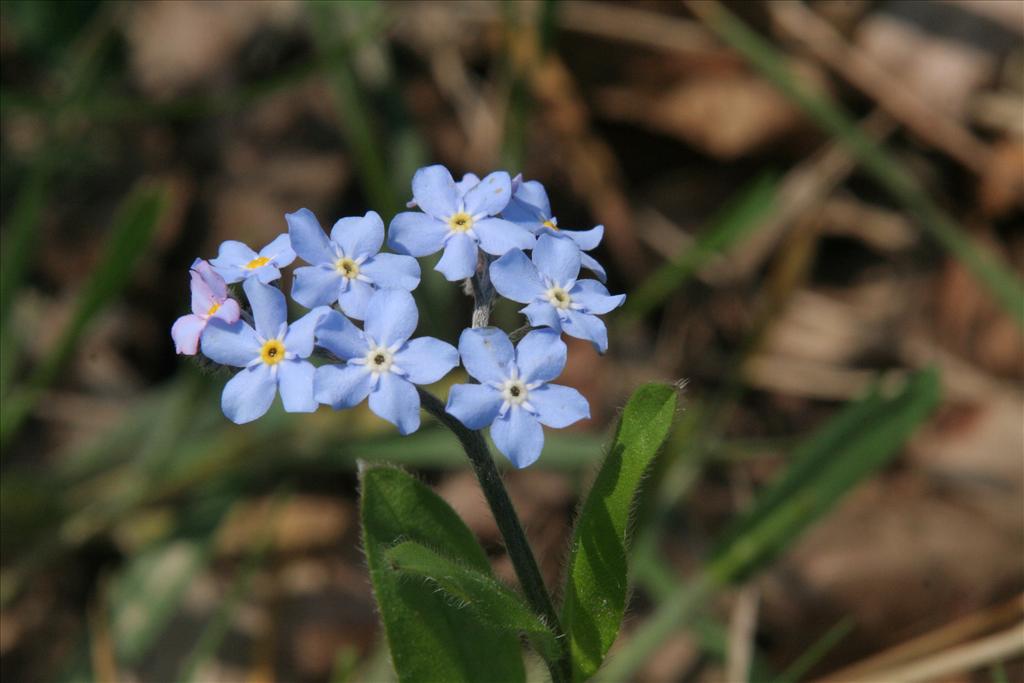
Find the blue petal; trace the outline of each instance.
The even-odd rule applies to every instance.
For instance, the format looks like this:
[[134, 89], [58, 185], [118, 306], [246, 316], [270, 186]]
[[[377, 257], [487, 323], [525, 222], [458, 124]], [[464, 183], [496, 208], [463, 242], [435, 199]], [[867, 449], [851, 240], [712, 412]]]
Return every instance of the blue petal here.
[[542, 329], [529, 332], [516, 346], [516, 364], [523, 378], [527, 383], [540, 382], [549, 382], [558, 376], [564, 368], [567, 358], [567, 347], [560, 337], [559, 333], [549, 329]]
[[461, 334], [458, 348], [463, 363], [468, 373], [482, 383], [501, 382], [507, 378], [507, 367], [514, 358], [515, 353], [513, 347], [506, 334], [497, 327], [465, 329]]
[[529, 392], [529, 401], [537, 411], [537, 418], [543, 425], [554, 428], [564, 428], [582, 419], [590, 419], [589, 403], [576, 389], [560, 385], [547, 384]]
[[264, 415], [272, 404], [276, 391], [276, 382], [269, 366], [261, 363], [252, 367], [242, 369], [226, 384], [222, 394], [221, 405], [223, 413], [233, 422], [239, 424], [250, 422]]
[[443, 165], [433, 165], [416, 170], [412, 182], [414, 201], [423, 211], [432, 216], [443, 219], [458, 211], [459, 192], [450, 173]]
[[460, 196], [464, 196], [468, 191], [480, 183], [480, 179], [475, 173], [465, 173], [461, 180], [456, 183], [457, 190]]
[[318, 408], [318, 403], [314, 397], [314, 380], [316, 368], [309, 361], [299, 360], [285, 360], [278, 365], [278, 385], [285, 412], [313, 412]]
[[497, 218], [486, 218], [475, 222], [473, 229], [479, 239], [480, 247], [486, 252], [493, 255], [500, 256], [513, 249], [533, 249], [535, 245], [535, 238], [527, 228], [512, 222]]
[[392, 373], [386, 373], [381, 376], [378, 386], [370, 393], [369, 404], [370, 410], [380, 417], [394, 424], [402, 435], [406, 435], [416, 431], [420, 425], [420, 402], [418, 394], [415, 388], [411, 383]]
[[528, 205], [532, 206], [542, 217], [541, 221], [552, 217], [552, 213], [550, 203], [545, 189], [539, 181], [521, 181], [514, 183], [514, 199]]
[[554, 306], [546, 302], [534, 302], [525, 307], [520, 310], [527, 318], [532, 327], [548, 327], [560, 333], [562, 329], [562, 323], [557, 311]]
[[454, 416], [468, 428], [476, 430], [481, 429], [491, 424], [497, 417], [503, 402], [503, 398], [500, 392], [490, 386], [477, 384], [458, 384], [451, 387], [446, 408], [446, 412]]
[[314, 265], [333, 263], [335, 259], [335, 255], [328, 238], [315, 216], [310, 210], [303, 208], [295, 212], [285, 215], [292, 247], [297, 254], [308, 263]]
[[591, 229], [587, 230], [564, 230], [559, 233], [573, 240], [582, 251], [589, 251], [597, 247], [603, 238], [604, 232], [604, 225], [598, 225]]
[[270, 263], [251, 270], [246, 270], [246, 274], [242, 276], [251, 279], [255, 279], [264, 284], [269, 284], [281, 277], [281, 273], [279, 269]]
[[489, 268], [490, 278], [496, 290], [504, 297], [522, 303], [529, 303], [534, 301], [544, 294], [545, 289], [535, 266], [522, 251], [516, 249], [510, 251], [492, 263]]
[[344, 408], [350, 408], [362, 402], [369, 393], [373, 385], [371, 374], [364, 365], [344, 365], [330, 364], [316, 368], [313, 387], [316, 401], [329, 405], [336, 410]]
[[348, 316], [354, 319], [361, 320], [366, 316], [369, 302], [375, 291], [374, 286], [362, 281], [356, 280], [351, 280], [347, 289], [340, 292], [338, 299], [342, 311]]
[[400, 253], [418, 257], [426, 256], [435, 253], [443, 248], [445, 243], [445, 238], [449, 231], [447, 223], [423, 213], [413, 212], [403, 212], [396, 215], [390, 223], [388, 234], [388, 243], [392, 248]]
[[607, 279], [607, 275], [605, 269], [598, 261], [588, 254], [584, 253], [581, 253], [581, 266], [591, 271], [601, 282], [605, 282]]
[[202, 334], [201, 345], [203, 354], [217, 363], [238, 367], [244, 367], [255, 358], [259, 357], [261, 345], [254, 330], [247, 324], [239, 320], [234, 323], [227, 323], [222, 320], [214, 318], [209, 320], [206, 328]]
[[306, 358], [313, 352], [315, 335], [318, 325], [333, 310], [323, 305], [311, 311], [290, 325], [284, 337], [284, 345], [287, 352], [293, 352], [300, 358]]
[[286, 233], [278, 236], [262, 249], [259, 254], [262, 257], [269, 258], [272, 264], [277, 267], [283, 267], [287, 266], [296, 258], [296, 254], [292, 247], [289, 235]]
[[566, 239], [544, 234], [538, 238], [532, 257], [533, 261], [540, 273], [562, 286], [570, 285], [578, 276], [581, 264], [579, 247], [570, 239]]
[[571, 336], [586, 340], [591, 341], [598, 352], [603, 354], [608, 348], [607, 330], [603, 322], [597, 316], [570, 310], [567, 319], [562, 322], [563, 330]]
[[245, 281], [243, 287], [251, 306], [257, 334], [264, 339], [277, 338], [282, 326], [287, 323], [287, 306], [285, 296], [277, 287], [261, 283], [255, 279], [251, 278]]
[[626, 294], [610, 295], [607, 289], [601, 284], [594, 280], [578, 280], [570, 292], [571, 299], [585, 307], [585, 313], [596, 314], [605, 314], [622, 305], [625, 299]]
[[419, 263], [412, 257], [403, 255], [380, 253], [365, 262], [361, 267], [361, 272], [371, 279], [378, 288], [392, 288], [412, 291], [419, 285], [421, 273]]
[[295, 268], [291, 294], [292, 298], [301, 305], [310, 308], [323, 305], [331, 305], [338, 297], [340, 285], [343, 278], [337, 270], [321, 266], [308, 266]]
[[245, 244], [241, 242], [233, 240], [229, 240], [222, 243], [219, 247], [217, 257], [209, 261], [215, 268], [237, 266], [243, 266], [257, 257], [257, 253]]
[[418, 311], [411, 293], [401, 290], [383, 289], [375, 292], [369, 301], [364, 330], [378, 345], [390, 346], [406, 342], [415, 330], [418, 323]]
[[369, 350], [364, 334], [347, 318], [338, 312], [331, 309], [321, 320], [316, 330], [316, 343], [343, 360], [364, 356]]
[[511, 180], [507, 172], [499, 171], [490, 174], [471, 189], [464, 195], [465, 210], [472, 216], [484, 215], [493, 216], [501, 212], [507, 205], [511, 198]]
[[544, 440], [542, 427], [535, 417], [521, 407], [512, 407], [505, 415], [495, 420], [490, 429], [490, 433], [496, 447], [518, 468], [524, 468], [536, 461], [541, 454]]
[[458, 281], [472, 276], [476, 269], [478, 252], [476, 242], [465, 233], [453, 234], [447, 242], [442, 257], [434, 269], [440, 272], [450, 281]]
[[394, 355], [394, 363], [404, 371], [408, 380], [416, 384], [429, 384], [439, 380], [459, 364], [459, 354], [455, 347], [438, 339], [430, 337], [422, 337], [411, 340]]
[[350, 217], [342, 218], [335, 223], [332, 229], [331, 236], [332, 241], [340, 247], [344, 255], [351, 258], [357, 258], [361, 256], [371, 256], [379, 252], [384, 240], [384, 224], [379, 214], [374, 211], [369, 211], [362, 217]]

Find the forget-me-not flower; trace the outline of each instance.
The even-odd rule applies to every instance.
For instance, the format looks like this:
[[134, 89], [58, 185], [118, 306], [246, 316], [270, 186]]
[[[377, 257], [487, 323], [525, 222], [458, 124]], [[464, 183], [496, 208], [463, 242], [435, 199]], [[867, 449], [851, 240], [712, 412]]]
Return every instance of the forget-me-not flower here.
[[289, 412], [314, 412], [318, 405], [314, 398], [313, 385], [315, 368], [307, 359], [314, 349], [314, 336], [317, 325], [330, 309], [326, 307], [316, 308], [289, 326], [287, 322], [287, 305], [283, 293], [276, 287], [264, 284], [251, 277], [242, 285], [251, 305], [255, 329], [241, 319], [232, 325], [218, 319], [212, 320], [202, 336], [202, 352], [216, 363], [244, 368], [226, 383], [222, 396], [222, 410], [231, 421], [240, 424], [255, 420], [267, 412], [276, 394], [280, 392], [284, 409]]
[[553, 216], [549, 200], [545, 189], [539, 181], [524, 181], [520, 173], [512, 181], [512, 199], [502, 213], [503, 218], [521, 225], [536, 235], [548, 234], [572, 240], [581, 251], [581, 265], [595, 274], [601, 282], [606, 282], [606, 273], [602, 265], [586, 252], [596, 248], [602, 239], [604, 231], [603, 224], [587, 230], [567, 230], [559, 227], [557, 218]]
[[279, 278], [281, 274], [280, 269], [290, 264], [296, 257], [287, 234], [281, 234], [257, 253], [242, 242], [231, 240], [223, 242], [220, 246], [217, 257], [209, 261], [227, 283], [234, 283], [254, 277], [265, 285]]
[[612, 296], [602, 284], [595, 280], [577, 280], [581, 265], [581, 252], [571, 241], [542, 234], [532, 254], [532, 261], [520, 250], [511, 251], [490, 265], [491, 281], [498, 293], [507, 298], [527, 305], [520, 311], [526, 315], [531, 325], [537, 327], [549, 327], [559, 332], [564, 331], [571, 336], [591, 341], [599, 353], [604, 353], [608, 346], [607, 329], [597, 315], [606, 313], [621, 305], [625, 299], [625, 294]]
[[451, 389], [445, 410], [471, 429], [481, 429], [490, 425], [490, 434], [497, 448], [519, 469], [536, 462], [542, 450], [544, 438], [541, 425], [561, 429], [589, 416], [589, 406], [585, 398], [574, 388], [548, 383], [561, 373], [566, 362], [567, 349], [557, 332], [547, 329], [530, 331], [514, 349], [506, 334], [497, 328], [464, 329], [459, 342], [459, 352], [466, 370], [481, 384], [458, 384]]
[[348, 363], [344, 365], [333, 364], [321, 366], [315, 373], [315, 399], [336, 409], [353, 407], [369, 396], [369, 408], [378, 416], [394, 424], [403, 435], [416, 431], [420, 424], [420, 400], [414, 384], [428, 384], [438, 381], [458, 364], [458, 352], [452, 345], [432, 337], [410, 338], [418, 323], [418, 310], [410, 292], [394, 289], [382, 289], [373, 294], [369, 303], [363, 330], [359, 330], [345, 316], [333, 311], [326, 316], [317, 332], [317, 343]]
[[392, 288], [410, 291], [418, 286], [420, 279], [420, 266], [412, 256], [378, 253], [384, 241], [384, 225], [377, 212], [369, 211], [362, 217], [349, 217], [338, 220], [334, 225], [329, 239], [312, 212], [307, 209], [286, 215], [292, 246], [299, 256], [312, 266], [296, 268], [291, 296], [299, 303], [309, 308], [338, 302], [343, 312], [350, 317], [361, 320], [365, 317], [368, 302], [375, 290], [382, 288]]
[[511, 179], [506, 172], [493, 172], [462, 195], [448, 170], [440, 164], [419, 169], [414, 175], [412, 184], [414, 200], [423, 213], [405, 212], [397, 214], [390, 224], [388, 243], [399, 252], [419, 257], [430, 255], [442, 249], [444, 253], [436, 267], [448, 280], [455, 281], [470, 277], [477, 267], [478, 248], [489, 254], [499, 256], [514, 248], [531, 249], [534, 243], [534, 236], [523, 227], [496, 216], [507, 206], [511, 195]]
[[228, 297], [226, 283], [207, 261], [197, 258], [193, 263], [190, 270], [191, 306], [193, 313], [178, 318], [172, 326], [171, 334], [178, 354], [196, 355], [200, 338], [210, 319], [215, 317], [227, 323], [233, 323], [240, 318], [240, 308], [238, 302]]

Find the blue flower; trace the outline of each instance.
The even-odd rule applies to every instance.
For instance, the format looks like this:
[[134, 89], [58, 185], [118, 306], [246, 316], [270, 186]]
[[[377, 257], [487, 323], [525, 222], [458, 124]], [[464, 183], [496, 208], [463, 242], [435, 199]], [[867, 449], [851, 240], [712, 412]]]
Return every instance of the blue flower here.
[[279, 390], [286, 412], [314, 412], [318, 405], [313, 394], [314, 366], [306, 360], [313, 352], [315, 327], [330, 309], [323, 307], [313, 310], [289, 326], [287, 322], [287, 307], [285, 297], [279, 289], [251, 278], [246, 280], [243, 286], [252, 308], [255, 329], [242, 320], [231, 324], [219, 319], [212, 319], [202, 336], [202, 352], [216, 363], [243, 368], [225, 385], [221, 403], [224, 414], [236, 424], [246, 423], [265, 415]]
[[223, 242], [220, 246], [217, 258], [212, 258], [210, 262], [227, 283], [234, 283], [254, 277], [264, 284], [268, 284], [281, 276], [280, 269], [288, 265], [294, 260], [296, 255], [292, 248], [288, 234], [281, 234], [257, 253], [242, 242], [231, 240]]
[[534, 243], [534, 236], [523, 227], [496, 217], [506, 207], [511, 195], [511, 180], [506, 172], [493, 172], [462, 195], [450, 172], [441, 165], [420, 168], [413, 177], [412, 185], [415, 203], [426, 213], [401, 212], [390, 223], [388, 244], [397, 251], [417, 257], [427, 256], [443, 249], [444, 253], [436, 267], [448, 280], [455, 281], [469, 277], [475, 272], [479, 248], [489, 254], [499, 256], [514, 248], [531, 249]]
[[613, 310], [624, 302], [625, 294], [612, 296], [602, 284], [595, 280], [577, 280], [581, 264], [581, 252], [571, 241], [543, 234], [538, 240], [532, 255], [532, 261], [520, 250], [511, 251], [490, 265], [491, 280], [496, 290], [504, 297], [528, 305], [521, 309], [533, 327], [549, 327], [556, 331], [564, 331], [571, 336], [591, 341], [600, 353], [604, 353], [608, 347], [607, 331], [603, 322], [596, 316]]
[[380, 288], [392, 288], [410, 291], [418, 286], [420, 279], [420, 266], [411, 256], [379, 253], [384, 237], [384, 225], [379, 215], [372, 210], [362, 217], [343, 218], [334, 223], [329, 240], [312, 212], [307, 209], [301, 209], [286, 216], [292, 246], [299, 256], [312, 265], [295, 269], [292, 296], [299, 303], [309, 308], [332, 304], [336, 299], [345, 315], [361, 320], [365, 317], [368, 303], [374, 291]]
[[178, 318], [172, 326], [171, 334], [178, 354], [196, 355], [200, 338], [210, 319], [215, 317], [227, 323], [233, 323], [240, 318], [240, 310], [238, 302], [228, 297], [226, 283], [207, 261], [197, 258], [193, 263], [190, 271], [191, 281], [191, 305], [193, 313]]
[[451, 389], [445, 410], [471, 429], [481, 429], [490, 425], [490, 434], [497, 448], [519, 469], [530, 465], [540, 456], [544, 441], [542, 425], [554, 428], [563, 428], [590, 416], [587, 400], [577, 390], [561, 385], [547, 384], [562, 372], [566, 361], [567, 347], [556, 332], [549, 330], [534, 330], [527, 334], [514, 350], [506, 334], [495, 328], [464, 329], [459, 342], [459, 352], [467, 371], [481, 384], [458, 384]]
[[336, 409], [353, 407], [369, 396], [369, 408], [378, 416], [394, 424], [403, 435], [416, 431], [420, 424], [420, 400], [414, 384], [429, 384], [439, 380], [458, 364], [458, 351], [451, 345], [430, 336], [409, 340], [418, 322], [418, 312], [411, 293], [396, 289], [381, 289], [370, 298], [363, 332], [344, 316], [332, 310], [322, 322], [317, 333], [318, 344], [346, 361], [345, 365], [332, 364], [317, 368], [315, 382], [315, 399]]
[[[603, 238], [604, 228], [601, 224], [589, 230], [566, 230], [559, 227], [557, 218], [553, 216], [547, 194], [542, 184], [538, 181], [523, 181], [521, 173], [512, 180], [513, 198], [502, 213], [502, 217], [523, 226], [538, 236], [545, 234], [572, 240], [583, 253], [596, 248]], [[599, 262], [588, 254], [581, 253], [581, 265], [595, 274], [601, 282], [606, 282], [606, 272]]]

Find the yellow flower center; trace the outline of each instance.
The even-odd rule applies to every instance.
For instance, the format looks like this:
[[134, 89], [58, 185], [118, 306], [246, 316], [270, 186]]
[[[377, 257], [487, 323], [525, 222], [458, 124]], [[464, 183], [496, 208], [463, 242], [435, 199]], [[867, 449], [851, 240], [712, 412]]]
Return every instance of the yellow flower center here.
[[262, 347], [261, 352], [261, 360], [268, 365], [274, 365], [285, 359], [285, 349], [284, 344], [279, 340], [273, 339], [265, 342]]
[[571, 305], [572, 301], [568, 292], [563, 288], [556, 286], [550, 288], [546, 293], [546, 297], [552, 306], [563, 310], [568, 309]]
[[265, 265], [270, 262], [270, 257], [261, 256], [254, 259], [247, 263], [245, 267], [250, 270], [258, 268]]
[[557, 225], [551, 220], [545, 220], [542, 225], [553, 230], [558, 231], [559, 229]]
[[213, 316], [219, 309], [222, 304], [215, 302], [213, 304], [206, 313], [207, 317]]
[[448, 220], [448, 225], [453, 232], [466, 232], [472, 228], [474, 222], [472, 216], [464, 212], [458, 212], [450, 217]]
[[360, 270], [358, 265], [352, 258], [344, 257], [338, 260], [335, 264], [335, 269], [342, 275], [347, 278], [352, 279], [356, 278], [359, 274]]

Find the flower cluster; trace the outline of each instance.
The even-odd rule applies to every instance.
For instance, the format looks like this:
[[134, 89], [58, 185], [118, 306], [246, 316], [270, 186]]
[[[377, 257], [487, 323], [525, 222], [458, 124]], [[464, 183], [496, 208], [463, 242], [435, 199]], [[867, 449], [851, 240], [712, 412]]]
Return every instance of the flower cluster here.
[[[285, 216], [288, 230], [257, 252], [239, 241], [223, 242], [215, 259], [194, 261], [191, 268], [192, 313], [179, 318], [170, 330], [178, 353], [192, 356], [200, 351], [217, 364], [241, 368], [224, 387], [221, 405], [226, 417], [238, 424], [264, 416], [279, 393], [285, 412], [313, 412], [323, 403], [336, 410], [353, 407], [366, 399], [372, 412], [395, 425], [404, 436], [420, 426], [420, 396], [415, 386], [436, 383], [461, 363], [476, 382], [452, 386], [445, 410], [470, 429], [489, 428], [496, 447], [518, 468], [532, 464], [542, 452], [544, 427], [561, 428], [590, 417], [588, 403], [576, 389], [550, 383], [562, 373], [568, 352], [561, 333], [589, 341], [602, 354], [608, 347], [607, 331], [599, 316], [623, 304], [625, 296], [608, 294], [605, 271], [589, 253], [602, 240], [603, 226], [577, 231], [560, 229], [542, 184], [498, 171], [481, 179], [469, 173], [457, 183], [446, 168], [436, 165], [418, 170], [412, 180], [413, 201], [389, 223], [387, 243], [395, 253], [384, 253], [385, 225], [377, 212], [337, 220], [328, 236], [312, 212], [304, 208]], [[443, 252], [435, 268], [452, 282], [486, 273], [498, 294], [519, 303], [531, 329], [515, 346], [504, 331], [490, 326], [464, 329], [456, 346], [432, 337], [413, 337], [420, 316], [411, 292], [420, 284], [420, 267], [416, 258]], [[289, 324], [287, 299], [275, 282], [297, 257], [308, 264], [295, 268], [290, 297], [309, 312]], [[598, 279], [579, 279], [583, 267]], [[246, 308], [236, 297], [244, 293]]]

